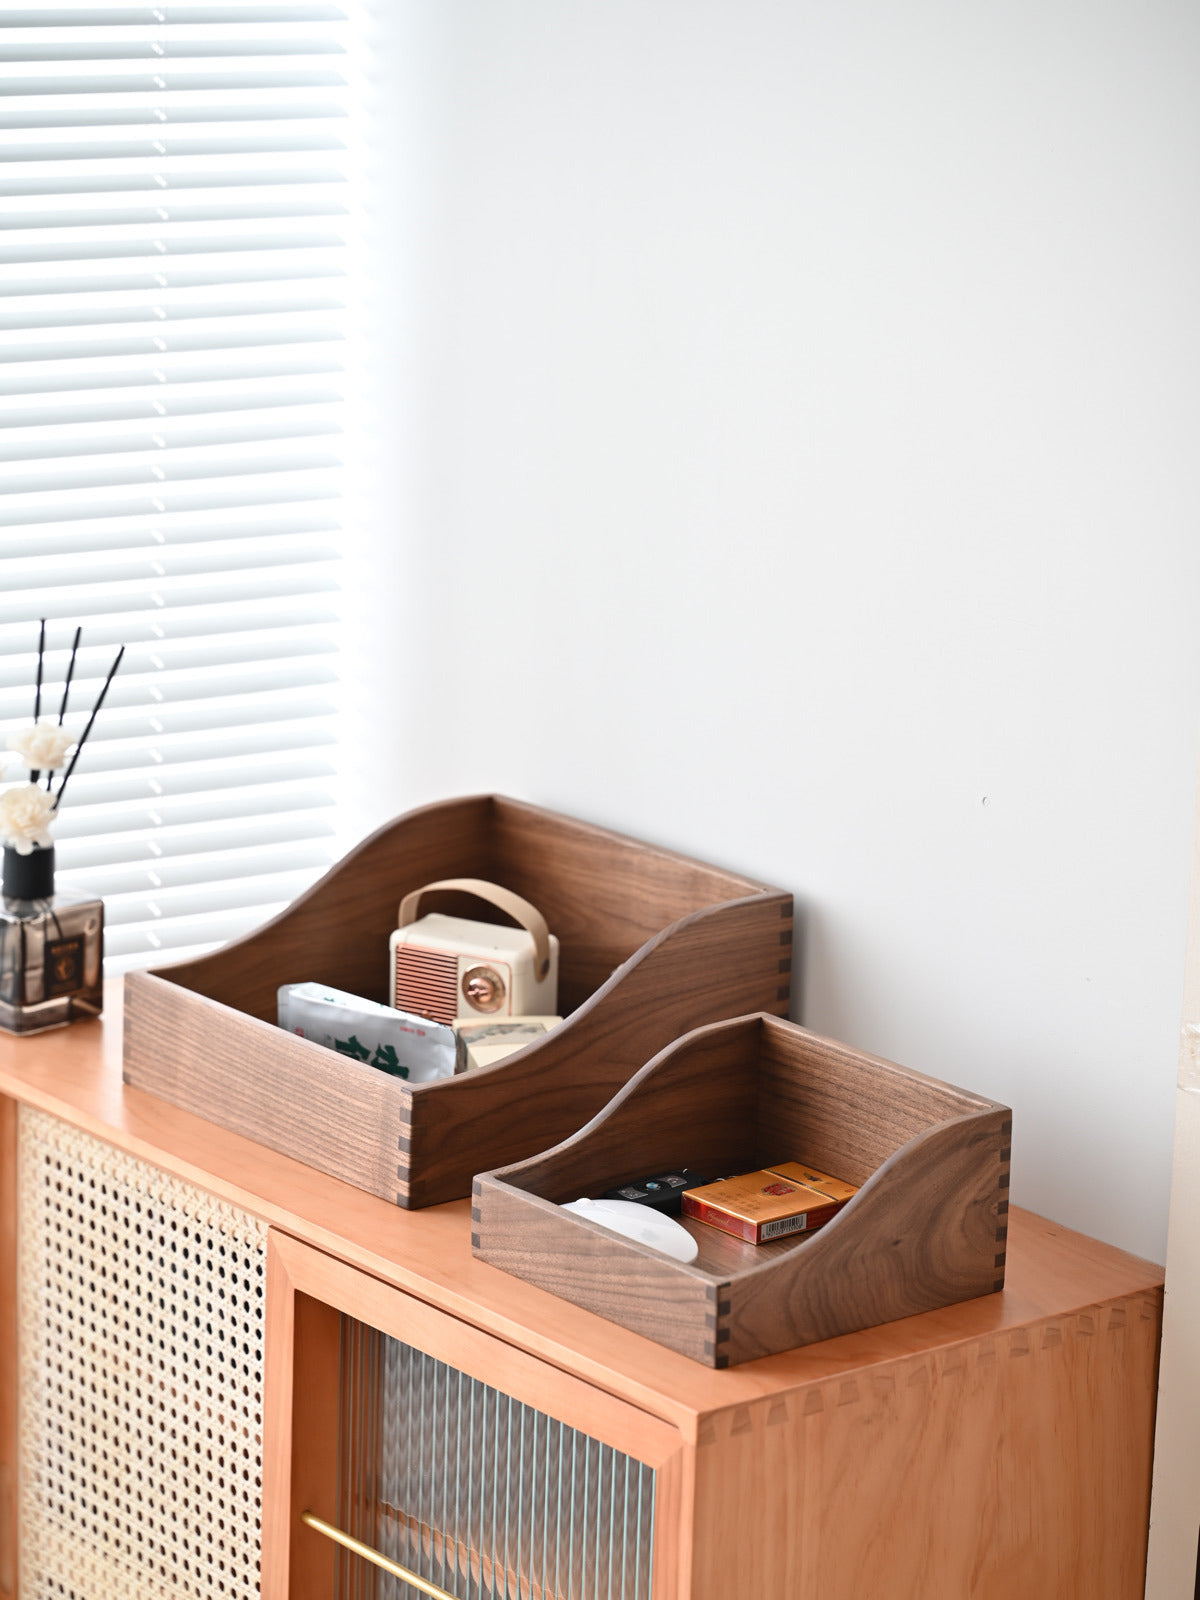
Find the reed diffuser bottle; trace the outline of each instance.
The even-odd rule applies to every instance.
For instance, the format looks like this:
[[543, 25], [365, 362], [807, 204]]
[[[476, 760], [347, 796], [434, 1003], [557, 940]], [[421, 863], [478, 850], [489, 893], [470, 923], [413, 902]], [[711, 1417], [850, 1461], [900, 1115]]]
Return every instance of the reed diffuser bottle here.
[[0, 906], [0, 1026], [14, 1033], [30, 1033], [100, 1014], [102, 1006], [103, 904], [99, 898], [55, 888], [55, 851], [53, 845], [36, 847], [24, 855], [8, 845], [4, 846]]
[[[4, 845], [0, 875], [0, 1028], [24, 1035], [100, 1014], [102, 1008], [103, 904], [99, 897], [55, 888], [55, 850], [51, 829], [61, 798], [124, 652], [118, 653], [82, 734], [63, 725], [80, 639], [80, 629], [76, 629], [57, 722], [40, 722], [46, 627], [43, 621], [39, 638], [33, 724], [10, 737], [9, 744], [29, 768], [29, 780], [0, 790], [0, 841]], [[56, 792], [52, 781], [75, 747]]]

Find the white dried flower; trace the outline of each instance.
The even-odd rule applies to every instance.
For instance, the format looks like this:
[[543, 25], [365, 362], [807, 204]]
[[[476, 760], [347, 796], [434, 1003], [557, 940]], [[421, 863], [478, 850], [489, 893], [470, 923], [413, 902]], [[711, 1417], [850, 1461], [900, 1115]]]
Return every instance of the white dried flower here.
[[16, 785], [0, 793], [0, 840], [22, 855], [29, 855], [35, 846], [49, 846], [53, 844], [50, 825], [54, 815], [54, 803], [52, 795], [30, 783]]
[[57, 771], [65, 765], [66, 753], [76, 741], [76, 733], [52, 723], [32, 725], [9, 736], [8, 747], [22, 756], [31, 771]]

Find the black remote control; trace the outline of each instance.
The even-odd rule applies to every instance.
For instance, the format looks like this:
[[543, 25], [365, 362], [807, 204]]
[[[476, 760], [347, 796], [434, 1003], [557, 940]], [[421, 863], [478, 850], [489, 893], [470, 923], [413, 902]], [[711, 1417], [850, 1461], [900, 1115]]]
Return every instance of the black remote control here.
[[690, 1169], [684, 1168], [653, 1174], [605, 1191], [602, 1197], [645, 1205], [666, 1214], [679, 1215], [681, 1208], [681, 1196], [685, 1191], [705, 1184], [708, 1180]]

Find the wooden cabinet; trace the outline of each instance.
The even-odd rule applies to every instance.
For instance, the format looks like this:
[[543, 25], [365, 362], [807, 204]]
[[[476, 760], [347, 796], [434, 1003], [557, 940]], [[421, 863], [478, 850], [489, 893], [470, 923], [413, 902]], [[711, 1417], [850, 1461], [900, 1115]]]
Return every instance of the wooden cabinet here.
[[[1010, 1600], [1136, 1600], [1142, 1593], [1161, 1287], [1160, 1269], [1014, 1208], [1004, 1292], [715, 1372], [473, 1258], [468, 1201], [409, 1213], [120, 1084], [119, 1005], [103, 1023], [0, 1045], [0, 1595], [49, 1600], [68, 1591], [41, 1576], [56, 1540], [87, 1578], [76, 1593], [243, 1599], [341, 1596], [407, 1600], [427, 1591], [384, 1576], [303, 1519], [345, 1530], [460, 1600]], [[28, 1465], [70, 1423], [87, 1449], [64, 1453], [53, 1493]], [[97, 1481], [87, 1517], [79, 1500], [81, 1460]]]
[[679, 1596], [685, 1445], [678, 1428], [280, 1233], [271, 1234], [268, 1253], [269, 1335], [263, 1567], [265, 1600], [297, 1600], [356, 1593], [362, 1577], [373, 1578], [372, 1564], [334, 1541], [334, 1531], [357, 1540], [446, 1593], [648, 1600]]

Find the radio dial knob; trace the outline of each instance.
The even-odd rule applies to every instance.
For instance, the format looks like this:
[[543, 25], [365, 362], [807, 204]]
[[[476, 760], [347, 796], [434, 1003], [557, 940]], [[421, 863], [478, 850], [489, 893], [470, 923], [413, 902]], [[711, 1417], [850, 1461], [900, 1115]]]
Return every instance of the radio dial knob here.
[[483, 965], [469, 969], [464, 975], [461, 984], [463, 996], [474, 1009], [487, 1013], [498, 1011], [505, 1001], [506, 991], [503, 979], [495, 970]]

